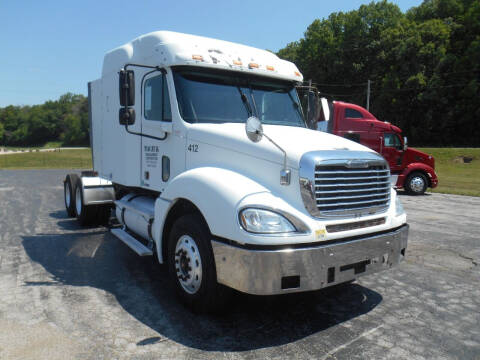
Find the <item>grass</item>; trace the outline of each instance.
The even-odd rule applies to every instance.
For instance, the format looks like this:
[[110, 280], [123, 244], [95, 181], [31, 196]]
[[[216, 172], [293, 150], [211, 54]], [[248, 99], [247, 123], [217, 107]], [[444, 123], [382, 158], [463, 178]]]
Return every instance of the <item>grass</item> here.
[[[435, 169], [439, 179], [439, 185], [432, 192], [476, 196], [480, 196], [480, 148], [418, 148], [420, 150], [435, 157]], [[474, 158], [470, 163], [463, 163], [463, 157]]]
[[16, 154], [0, 155], [0, 169], [50, 169], [61, 168], [65, 169], [74, 168], [91, 168], [92, 166], [90, 149], [60, 149], [62, 150], [51, 152], [35, 152], [35, 151]]

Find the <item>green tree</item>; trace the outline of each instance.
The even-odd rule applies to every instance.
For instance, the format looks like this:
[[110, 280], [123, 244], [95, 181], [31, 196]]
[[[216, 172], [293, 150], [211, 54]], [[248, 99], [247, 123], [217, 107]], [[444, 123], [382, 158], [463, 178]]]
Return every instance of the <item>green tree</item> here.
[[480, 114], [480, 19], [480, 0], [426, 0], [419, 6], [411, 9], [404, 15], [397, 6], [387, 1], [373, 2], [354, 11], [333, 13], [326, 19], [316, 19], [307, 27], [304, 37], [280, 50], [277, 54], [281, 57], [296, 63], [307, 80], [312, 79], [324, 95], [333, 99], [346, 101], [364, 105], [366, 98], [366, 81], [372, 79], [371, 111], [380, 119], [389, 121], [401, 127], [413, 143], [425, 145], [445, 145], [480, 146], [480, 127], [476, 124]]
[[81, 145], [85, 143], [86, 132], [82, 125], [82, 122], [80, 116], [72, 114], [68, 114], [65, 118], [65, 122], [67, 125], [67, 127], [63, 137], [65, 145]]
[[2, 131], [2, 135], [0, 139], [6, 145], [30, 146], [37, 145], [42, 145], [50, 141], [64, 140], [65, 145], [89, 145], [88, 102], [86, 96], [67, 93], [55, 101], [48, 101], [41, 105], [27, 106], [8, 106], [4, 108], [0, 108], [0, 123]]
[[4, 131], [4, 127], [2, 123], [0, 121], [0, 144], [3, 144]]

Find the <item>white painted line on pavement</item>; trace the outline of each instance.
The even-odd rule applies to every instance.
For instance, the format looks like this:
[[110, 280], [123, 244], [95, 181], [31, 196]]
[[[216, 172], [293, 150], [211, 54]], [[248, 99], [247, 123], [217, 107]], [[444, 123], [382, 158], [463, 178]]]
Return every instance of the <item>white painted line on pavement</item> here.
[[382, 324], [361, 334], [357, 337], [351, 340], [346, 343], [341, 345], [334, 349], [330, 351], [325, 355], [320, 360], [324, 360], [341, 350], [345, 348], [363, 337], [364, 337], [374, 332], [380, 328], [384, 326]]

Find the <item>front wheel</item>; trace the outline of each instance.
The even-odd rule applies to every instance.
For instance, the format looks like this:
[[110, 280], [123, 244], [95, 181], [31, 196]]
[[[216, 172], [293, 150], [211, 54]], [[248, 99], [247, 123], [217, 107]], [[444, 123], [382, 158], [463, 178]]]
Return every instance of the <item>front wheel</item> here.
[[206, 312], [211, 311], [217, 308], [223, 300], [222, 292], [220, 286], [217, 282], [215, 265], [213, 253], [210, 241], [211, 241], [210, 233], [203, 219], [198, 214], [187, 214], [179, 218], [173, 225], [168, 241], [168, 268], [170, 280], [172, 282], [180, 301], [193, 310], [200, 312]]
[[427, 188], [428, 184], [426, 176], [423, 173], [419, 172], [412, 172], [407, 178], [404, 186], [406, 191], [410, 194], [413, 195], [420, 195], [424, 194]]

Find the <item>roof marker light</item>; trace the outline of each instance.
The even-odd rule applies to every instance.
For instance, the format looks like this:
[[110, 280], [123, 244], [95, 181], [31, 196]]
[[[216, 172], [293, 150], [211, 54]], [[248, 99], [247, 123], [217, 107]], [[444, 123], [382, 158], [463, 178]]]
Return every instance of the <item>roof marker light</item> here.
[[193, 60], [204, 61], [203, 56], [201, 55], [192, 55], [192, 58]]
[[267, 64], [266, 69], [270, 71], [274, 71], [275, 70], [273, 66], [268, 65]]
[[242, 62], [238, 60], [233, 60], [233, 64], [236, 65], [241, 66], [242, 64]]
[[257, 68], [258, 70], [259, 66], [257, 63], [250, 62], [248, 66], [250, 69]]

